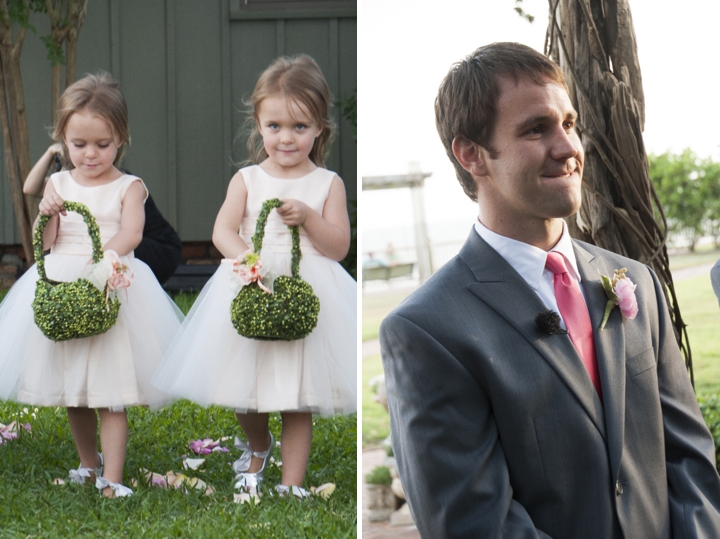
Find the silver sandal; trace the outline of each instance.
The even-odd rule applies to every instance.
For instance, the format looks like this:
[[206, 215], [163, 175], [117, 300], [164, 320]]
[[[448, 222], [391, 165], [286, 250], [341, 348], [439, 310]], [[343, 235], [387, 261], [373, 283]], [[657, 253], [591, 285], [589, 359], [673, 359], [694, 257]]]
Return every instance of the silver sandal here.
[[[233, 463], [233, 468], [236, 473], [234, 489], [246, 491], [252, 494], [256, 494], [264, 480], [264, 472], [268, 462], [273, 452], [275, 441], [272, 433], [269, 433], [270, 437], [270, 446], [266, 451], [260, 452], [254, 452], [248, 443], [242, 441], [236, 437], [234, 446], [243, 451], [240, 458]], [[256, 472], [247, 472], [251, 464], [252, 456], [264, 459], [261, 468]]]
[[71, 482], [78, 484], [84, 484], [86, 479], [91, 478], [91, 474], [93, 474], [97, 477], [101, 476], [103, 472], [104, 464], [103, 458], [101, 453], [98, 453], [100, 463], [99, 467], [95, 468], [87, 468], [80, 466], [76, 469], [69, 470], [69, 478]]

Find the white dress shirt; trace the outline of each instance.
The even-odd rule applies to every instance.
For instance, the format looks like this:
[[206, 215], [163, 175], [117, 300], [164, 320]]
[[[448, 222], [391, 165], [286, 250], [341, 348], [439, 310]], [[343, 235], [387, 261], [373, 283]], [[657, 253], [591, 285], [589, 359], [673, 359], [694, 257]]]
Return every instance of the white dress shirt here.
[[[549, 309], [557, 313], [562, 318], [555, 297], [553, 282], [553, 273], [545, 267], [547, 256], [546, 251], [523, 242], [500, 235], [490, 230], [477, 220], [475, 224], [475, 231], [511, 265], [537, 294]], [[561, 237], [555, 246], [550, 250], [562, 254], [565, 259], [569, 275], [576, 280], [584, 297], [584, 293], [581, 284], [581, 278], [578, 271], [571, 238], [563, 220], [563, 231]], [[561, 325], [566, 328], [563, 320]]]

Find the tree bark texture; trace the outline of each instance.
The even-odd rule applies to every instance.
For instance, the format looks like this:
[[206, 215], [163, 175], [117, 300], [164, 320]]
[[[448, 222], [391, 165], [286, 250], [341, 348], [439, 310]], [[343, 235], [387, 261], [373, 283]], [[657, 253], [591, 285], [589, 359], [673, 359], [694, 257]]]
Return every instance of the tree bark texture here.
[[[36, 204], [22, 194], [22, 183], [30, 170], [29, 149], [29, 141], [24, 97], [19, 60], [25, 33], [25, 29], [21, 27], [13, 38], [13, 25], [10, 19], [7, 0], [0, 0], [0, 122], [2, 126], [4, 152], [11, 196], [23, 247], [28, 263], [34, 262], [31, 227]], [[29, 0], [23, 0], [23, 7], [29, 13]]]
[[[570, 96], [579, 115], [578, 127], [585, 152], [582, 207], [573, 219], [569, 219], [569, 228], [573, 236], [651, 266], [663, 284], [676, 336], [693, 382], [692, 358], [685, 325], [681, 316], [670, 271], [666, 245], [668, 230], [666, 220], [648, 172], [648, 165], [642, 135], [645, 117], [643, 88], [635, 35], [628, 0], [550, 0], [549, 23], [546, 36], [545, 52], [562, 66], [568, 85]], [[660, 216], [661, 224], [656, 219], [656, 214]]]

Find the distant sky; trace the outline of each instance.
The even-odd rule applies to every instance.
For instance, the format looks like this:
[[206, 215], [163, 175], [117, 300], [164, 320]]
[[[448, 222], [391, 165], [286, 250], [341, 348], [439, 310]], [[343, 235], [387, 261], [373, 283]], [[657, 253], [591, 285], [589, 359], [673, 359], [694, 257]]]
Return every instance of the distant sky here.
[[[475, 205], [463, 194], [435, 130], [433, 104], [438, 85], [452, 64], [482, 45], [497, 41], [519, 41], [542, 51], [547, 23], [548, 0], [523, 0], [523, 9], [537, 18], [532, 25], [514, 13], [515, 0], [446, 0], [441, 3], [422, 3], [415, 0], [361, 0], [359, 47], [359, 169], [362, 176], [406, 173], [410, 162], [419, 162], [422, 170], [433, 173], [425, 188], [426, 213], [429, 223], [463, 220], [472, 221], [476, 214]], [[715, 0], [685, 0], [680, 4], [666, 0], [629, 0], [636, 32], [646, 102], [645, 144], [648, 152], [680, 151], [688, 146], [701, 156], [720, 157], [720, 77], [717, 59], [720, 55], [720, 3]], [[413, 220], [408, 190], [364, 192], [361, 197], [361, 228], [367, 231], [410, 224]]]

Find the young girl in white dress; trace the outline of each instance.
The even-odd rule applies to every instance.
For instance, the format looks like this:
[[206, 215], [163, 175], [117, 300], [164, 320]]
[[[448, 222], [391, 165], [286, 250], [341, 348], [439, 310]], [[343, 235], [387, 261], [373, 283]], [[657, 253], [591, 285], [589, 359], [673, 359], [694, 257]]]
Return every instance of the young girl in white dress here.
[[[315, 61], [302, 54], [294, 58], [280, 57], [262, 74], [251, 97], [252, 116], [248, 148], [254, 165], [242, 169], [232, 178], [214, 226], [213, 242], [226, 258], [200, 294], [152, 382], [163, 390], [206, 406], [212, 404], [233, 408], [250, 445], [239, 444], [244, 454], [235, 464], [235, 488], [253, 491], [263, 482], [265, 467], [273, 451], [274, 439], [268, 428], [269, 412], [281, 412], [282, 484], [276, 486], [277, 491], [303, 497], [308, 493], [302, 487], [312, 439], [312, 414], [347, 414], [356, 411], [356, 283], [338, 263], [347, 253], [350, 241], [350, 229], [343, 182], [335, 173], [322, 168], [333, 125], [328, 114], [330, 103], [329, 89]], [[230, 307], [237, 290], [231, 291], [233, 261], [240, 259], [252, 246], [251, 238], [264, 200], [280, 198], [285, 204], [270, 213], [265, 230], [261, 260], [272, 251], [273, 271], [290, 276], [291, 237], [287, 225], [300, 225], [301, 251], [300, 276], [312, 286], [321, 303], [317, 326], [306, 338], [292, 341], [266, 341], [249, 339], [239, 335], [231, 324]]]
[[[61, 98], [53, 139], [62, 143], [66, 160], [73, 168], [51, 175], [38, 210], [51, 217], [44, 231], [45, 248], [51, 248], [44, 261], [48, 278], [57, 281], [74, 281], [92, 271], [92, 249], [87, 227], [79, 214], [64, 211], [64, 200], [84, 203], [98, 221], [104, 252], [114, 251], [129, 269], [130, 286], [117, 292], [121, 305], [117, 323], [102, 335], [57, 342], [48, 339], [34, 323], [32, 306], [38, 273], [35, 264], [13, 286], [0, 307], [0, 399], [17, 401], [34, 405], [67, 407], [68, 418], [80, 461], [80, 468], [70, 471], [70, 480], [81, 483], [94, 479], [97, 488], [110, 497], [130, 495], [133, 491], [121, 484], [128, 433], [126, 406], [145, 405], [156, 408], [169, 402], [171, 398], [151, 385], [150, 380], [164, 353], [181, 325], [182, 315], [162, 289], [148, 266], [133, 257], [133, 249], [141, 242], [144, 219], [143, 205], [148, 193], [141, 179], [123, 173], [116, 167], [129, 140], [126, 104], [116, 82], [105, 74], [88, 76], [68, 87]], [[100, 422], [101, 456], [97, 443], [98, 415]]]

